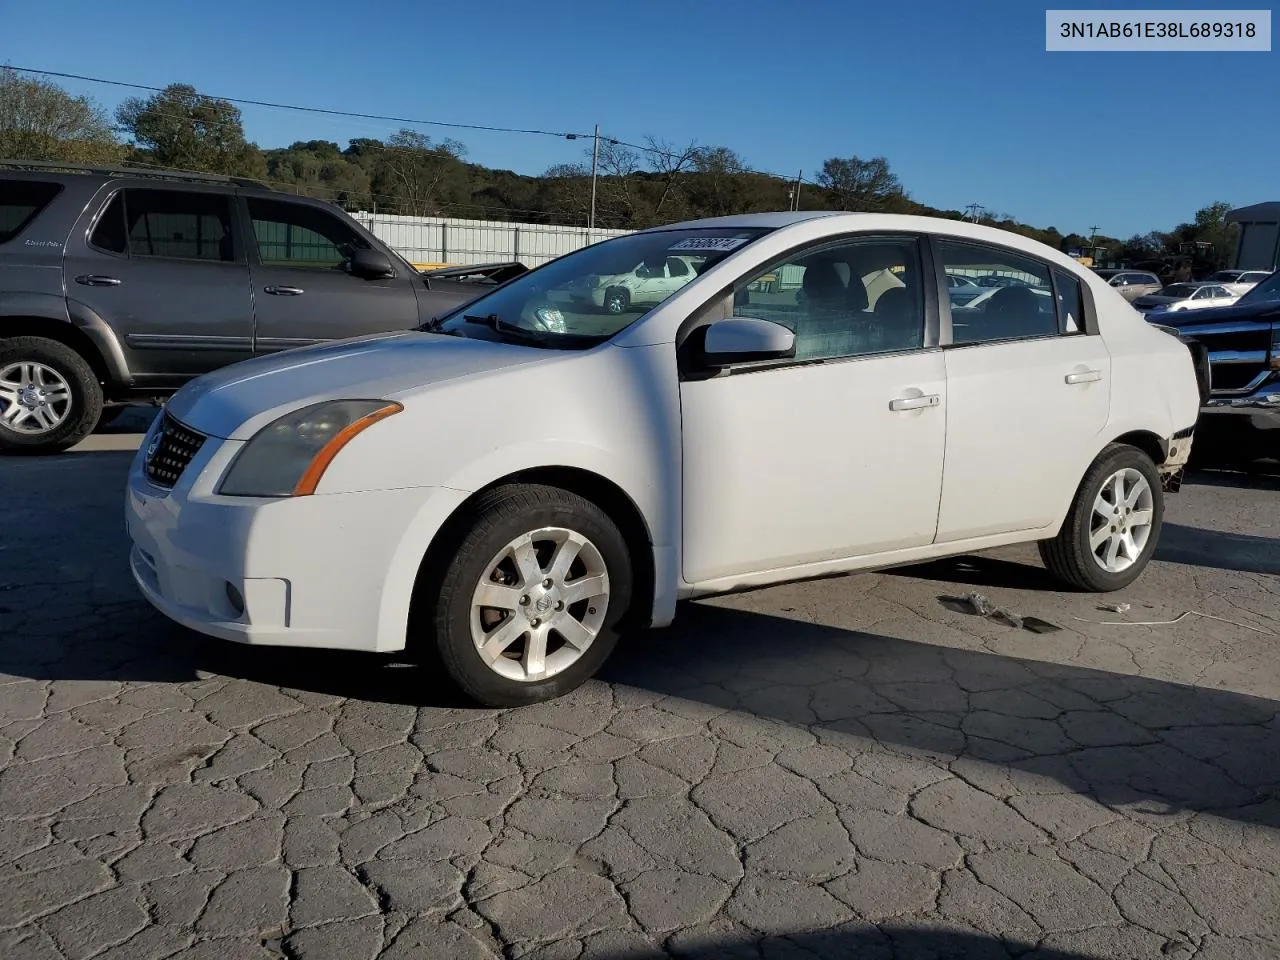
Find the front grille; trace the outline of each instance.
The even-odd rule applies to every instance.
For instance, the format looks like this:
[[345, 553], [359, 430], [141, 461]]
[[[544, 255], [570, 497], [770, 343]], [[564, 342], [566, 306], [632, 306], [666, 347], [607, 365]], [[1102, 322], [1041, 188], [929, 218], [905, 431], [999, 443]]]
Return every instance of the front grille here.
[[155, 449], [151, 451], [146, 461], [146, 471], [148, 479], [157, 486], [172, 488], [206, 440], [205, 436], [184, 426], [164, 411]]
[[1265, 366], [1261, 364], [1243, 363], [1217, 363], [1212, 365], [1212, 388], [1214, 392], [1222, 391], [1243, 390], [1251, 386], [1265, 371]]

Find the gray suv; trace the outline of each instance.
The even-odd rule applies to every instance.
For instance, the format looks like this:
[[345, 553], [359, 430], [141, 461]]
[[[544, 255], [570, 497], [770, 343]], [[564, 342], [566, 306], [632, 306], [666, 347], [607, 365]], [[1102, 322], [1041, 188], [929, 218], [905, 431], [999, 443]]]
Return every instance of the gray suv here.
[[415, 328], [527, 270], [516, 262], [421, 273], [335, 205], [270, 189], [256, 181], [195, 174], [0, 161], [0, 452], [54, 453], [74, 445], [130, 402], [160, 402], [193, 377], [234, 362], [283, 349], [354, 336]]

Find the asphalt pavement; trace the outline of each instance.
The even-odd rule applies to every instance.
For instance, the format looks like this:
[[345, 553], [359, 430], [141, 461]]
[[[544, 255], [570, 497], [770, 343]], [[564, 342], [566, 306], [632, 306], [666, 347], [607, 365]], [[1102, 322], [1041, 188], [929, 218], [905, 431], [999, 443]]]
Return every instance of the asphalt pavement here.
[[[1134, 587], [1105, 598], [1059, 591], [1025, 547], [885, 573], [836, 578], [683, 605], [675, 626], [630, 639], [599, 680], [556, 702], [506, 712], [465, 707], [430, 672], [383, 657], [246, 648], [204, 639], [169, 623], [140, 600], [127, 571], [122, 511], [124, 477], [144, 414], [132, 415], [67, 455], [0, 461], [0, 956], [14, 960], [486, 958], [808, 957], [835, 958], [1276, 958], [1280, 940], [1280, 479], [1200, 472], [1172, 499], [1158, 558]], [[1060, 628], [1043, 634], [965, 612], [952, 598], [977, 592], [1010, 614], [1038, 617]]]

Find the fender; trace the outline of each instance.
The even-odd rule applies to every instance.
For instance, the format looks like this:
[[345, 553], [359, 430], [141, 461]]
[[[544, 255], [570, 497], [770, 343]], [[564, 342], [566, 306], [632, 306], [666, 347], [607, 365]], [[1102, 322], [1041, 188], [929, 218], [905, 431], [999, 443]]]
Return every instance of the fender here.
[[27, 291], [0, 292], [0, 316], [9, 317], [34, 317], [65, 322], [69, 320], [66, 300], [60, 295]]
[[116, 384], [125, 385], [133, 385], [134, 378], [130, 370], [123, 350], [115, 332], [105, 320], [91, 308], [79, 301], [69, 297], [66, 301], [66, 311], [72, 324], [88, 336], [99, 351], [106, 367], [109, 379]]

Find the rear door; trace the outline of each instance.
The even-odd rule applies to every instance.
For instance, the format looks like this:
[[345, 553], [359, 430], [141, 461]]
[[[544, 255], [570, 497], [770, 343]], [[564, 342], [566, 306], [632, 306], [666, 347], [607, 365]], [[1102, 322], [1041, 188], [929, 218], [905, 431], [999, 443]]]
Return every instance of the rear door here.
[[116, 330], [138, 386], [169, 386], [252, 355], [252, 316], [247, 262], [232, 214], [233, 199], [225, 190], [114, 184], [98, 204], [93, 205], [67, 243], [65, 271], [68, 300], [88, 307]]
[[419, 322], [416, 285], [422, 285], [421, 277], [399, 268], [396, 277], [372, 280], [351, 275], [343, 269], [345, 245], [364, 249], [372, 246], [351, 225], [319, 204], [253, 196], [242, 198], [249, 226], [255, 328], [254, 349], [258, 354], [359, 335], [409, 329]]
[[945, 465], [937, 537], [939, 543], [1041, 528], [1060, 520], [1075, 489], [1096, 452], [1109, 415], [1111, 359], [1103, 341], [1085, 322], [1080, 282], [1066, 271], [1004, 247], [935, 237], [935, 262], [947, 269], [991, 269], [1023, 280], [1023, 284], [999, 288], [994, 295], [970, 307], [943, 306], [943, 353], [946, 363], [948, 409]]

